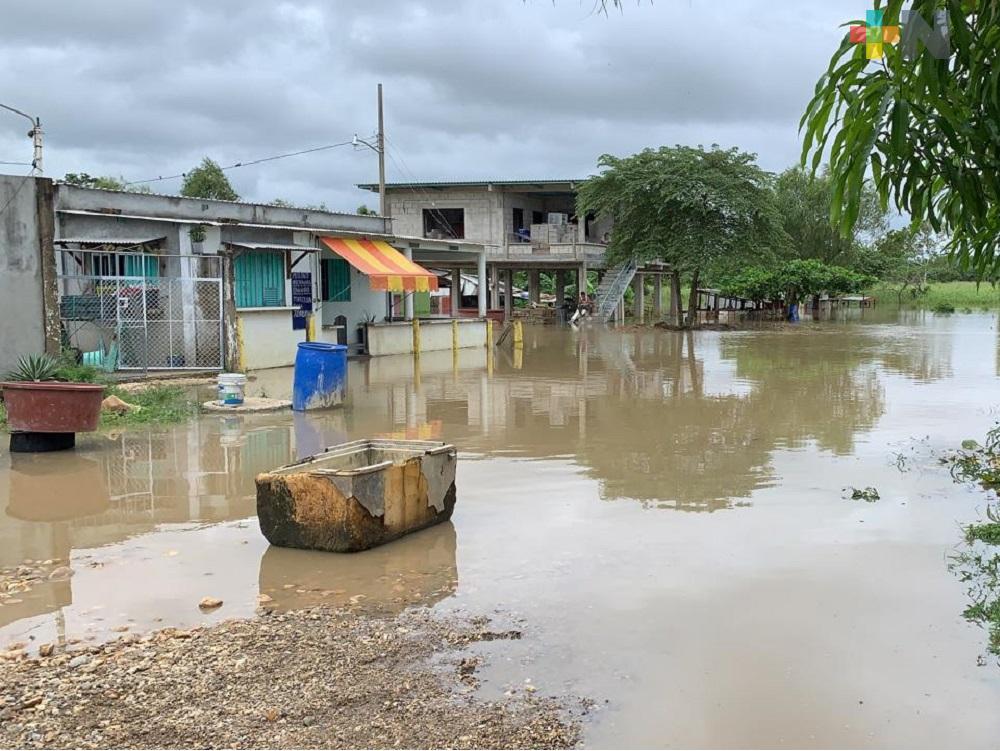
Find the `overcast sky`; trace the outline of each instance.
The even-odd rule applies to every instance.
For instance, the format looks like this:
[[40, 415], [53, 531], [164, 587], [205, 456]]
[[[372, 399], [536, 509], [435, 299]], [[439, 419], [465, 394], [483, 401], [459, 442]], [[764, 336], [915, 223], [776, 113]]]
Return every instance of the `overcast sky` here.
[[[136, 180], [184, 172], [206, 155], [227, 164], [368, 136], [376, 129], [375, 87], [385, 85], [389, 180], [573, 178], [591, 174], [600, 153], [629, 154], [648, 146], [717, 143], [756, 152], [765, 169], [781, 170], [799, 158], [798, 120], [816, 82], [844, 33], [838, 24], [865, 15], [863, 0], [812, 0], [791, 5], [765, 0], [627, 0], [624, 11], [595, 15], [592, 0], [338, 0], [330, 2], [251, 0], [51, 0], [3, 3], [0, 51], [0, 101], [41, 117], [45, 134], [45, 174], [55, 177], [76, 171]], [[354, 188], [355, 183], [377, 181], [376, 154], [348, 146], [228, 172], [237, 191], [247, 200], [284, 200], [352, 211], [363, 201], [375, 207], [377, 197]], [[30, 161], [27, 121], [0, 113], [0, 161]], [[150, 184], [155, 192], [178, 192], [180, 179]], [[28, 168], [0, 165], [1, 172], [20, 173]]]

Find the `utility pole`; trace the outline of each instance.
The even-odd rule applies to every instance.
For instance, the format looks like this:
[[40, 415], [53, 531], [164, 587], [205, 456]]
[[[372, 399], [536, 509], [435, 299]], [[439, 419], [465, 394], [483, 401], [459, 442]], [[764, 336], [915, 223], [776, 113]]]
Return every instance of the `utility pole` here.
[[32, 124], [32, 128], [27, 135], [33, 139], [33, 144], [32, 175], [41, 176], [43, 172], [42, 166], [42, 149], [43, 143], [42, 139], [43, 133], [39, 118], [34, 118], [27, 114], [15, 108], [0, 103], [0, 108], [10, 111], [25, 118]]
[[377, 150], [379, 158], [379, 185], [380, 215], [384, 217], [388, 216], [388, 209], [386, 201], [385, 180], [385, 151], [383, 105], [383, 95], [382, 84], [379, 83], [377, 89], [378, 126], [377, 145]]

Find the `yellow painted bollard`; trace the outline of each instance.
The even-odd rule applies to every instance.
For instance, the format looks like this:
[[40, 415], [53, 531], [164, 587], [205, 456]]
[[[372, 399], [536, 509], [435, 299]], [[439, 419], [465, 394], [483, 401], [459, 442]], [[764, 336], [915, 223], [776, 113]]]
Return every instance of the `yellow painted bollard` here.
[[315, 316], [310, 314], [307, 318], [306, 341], [312, 342], [316, 341], [315, 330]]
[[459, 335], [458, 320], [451, 320], [452, 334], [452, 342], [453, 350], [457, 351], [459, 348]]
[[421, 351], [420, 334], [420, 326], [418, 317], [412, 320], [412, 330], [413, 328], [412, 340], [413, 354], [419, 355]]
[[515, 348], [523, 347], [523, 323], [519, 320], [515, 320], [513, 323], [513, 343]]
[[490, 348], [494, 347], [494, 321], [488, 317], [486, 320], [486, 346]]
[[513, 349], [513, 368], [516, 370], [521, 370], [523, 366], [523, 347], [515, 345]]

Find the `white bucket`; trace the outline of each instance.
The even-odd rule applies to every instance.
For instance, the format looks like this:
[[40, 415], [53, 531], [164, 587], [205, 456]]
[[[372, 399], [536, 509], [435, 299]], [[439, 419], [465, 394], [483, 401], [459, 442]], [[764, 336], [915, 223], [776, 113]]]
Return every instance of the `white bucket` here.
[[218, 400], [220, 405], [229, 406], [238, 406], [244, 404], [244, 387], [247, 382], [247, 378], [244, 374], [234, 373], [222, 373], [217, 378]]

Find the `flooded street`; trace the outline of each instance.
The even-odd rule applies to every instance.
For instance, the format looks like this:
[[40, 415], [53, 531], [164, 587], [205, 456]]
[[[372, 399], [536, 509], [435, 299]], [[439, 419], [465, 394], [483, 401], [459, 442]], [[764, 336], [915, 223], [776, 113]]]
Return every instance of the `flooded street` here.
[[[235, 417], [211, 415], [181, 426], [80, 436], [76, 452], [31, 456], [0, 453], [0, 565], [72, 566], [73, 578], [47, 581], [0, 603], [0, 643], [111, 639], [120, 633], [254, 616], [258, 594], [268, 594], [279, 608], [349, 604], [394, 614], [412, 606], [516, 620], [525, 638], [479, 647], [490, 658], [481, 675], [486, 697], [532, 681], [542, 693], [592, 697], [601, 707], [584, 721], [586, 746], [979, 747], [1000, 743], [1000, 665], [986, 653], [986, 633], [963, 619], [966, 588], [947, 568], [964, 524], [978, 519], [986, 503], [983, 491], [955, 484], [937, 457], [969, 438], [981, 438], [1000, 416], [997, 316], [884, 312], [852, 324], [804, 324], [793, 330], [671, 332], [527, 327], [523, 355], [499, 347], [492, 362], [478, 348], [350, 363], [350, 405], [332, 412]], [[269, 548], [256, 523], [254, 475], [340, 442], [374, 436], [447, 440], [460, 450], [454, 520], [363, 554], [337, 555]], [[247, 393], [287, 399], [291, 370], [258, 372]], [[879, 501], [851, 500], [851, 488], [876, 487]], [[205, 595], [224, 599], [224, 606], [206, 615], [197, 606]]]

